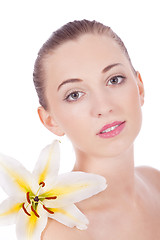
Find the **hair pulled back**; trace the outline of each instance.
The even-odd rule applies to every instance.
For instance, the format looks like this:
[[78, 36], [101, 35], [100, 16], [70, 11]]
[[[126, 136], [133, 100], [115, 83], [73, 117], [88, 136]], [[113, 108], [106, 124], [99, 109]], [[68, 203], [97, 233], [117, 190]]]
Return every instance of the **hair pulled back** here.
[[49, 39], [44, 43], [38, 53], [37, 59], [36, 59], [34, 67], [33, 78], [34, 83], [38, 96], [40, 105], [46, 110], [48, 109], [47, 98], [46, 99], [45, 88], [45, 82], [46, 84], [45, 77], [45, 71], [44, 62], [48, 55], [49, 55], [54, 52], [53, 51], [59, 47], [64, 43], [68, 41], [77, 39], [81, 36], [88, 33], [103, 35], [105, 35], [112, 38], [120, 47], [128, 59], [134, 71], [135, 71], [132, 65], [129, 55], [125, 46], [121, 39], [118, 36], [110, 27], [106, 26], [99, 22], [95, 21], [83, 20], [79, 21], [75, 20], [77, 21], [70, 22], [66, 24], [57, 30], [58, 31], [53, 32]]

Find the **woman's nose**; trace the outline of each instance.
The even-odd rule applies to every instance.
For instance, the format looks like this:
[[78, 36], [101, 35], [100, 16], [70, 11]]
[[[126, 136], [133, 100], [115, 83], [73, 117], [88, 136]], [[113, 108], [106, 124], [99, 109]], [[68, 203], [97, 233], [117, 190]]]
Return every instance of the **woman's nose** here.
[[96, 94], [92, 100], [91, 107], [91, 113], [93, 117], [97, 117], [99, 118], [104, 116], [108, 116], [108, 114], [110, 114], [113, 110], [113, 101], [109, 95], [107, 97], [107, 93], [98, 93], [100, 94]]

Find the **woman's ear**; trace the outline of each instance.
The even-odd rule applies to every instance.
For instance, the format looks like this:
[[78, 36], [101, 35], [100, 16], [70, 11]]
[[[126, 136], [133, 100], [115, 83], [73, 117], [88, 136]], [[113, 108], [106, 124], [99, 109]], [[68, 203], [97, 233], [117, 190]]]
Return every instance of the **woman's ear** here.
[[139, 91], [140, 98], [141, 104], [142, 107], [144, 103], [144, 85], [140, 74], [137, 70], [137, 83]]
[[37, 109], [39, 117], [42, 123], [48, 130], [52, 132], [56, 135], [59, 136], [63, 136], [65, 134], [57, 123], [49, 113], [49, 112], [45, 110], [42, 106], [38, 107], [38, 111]]

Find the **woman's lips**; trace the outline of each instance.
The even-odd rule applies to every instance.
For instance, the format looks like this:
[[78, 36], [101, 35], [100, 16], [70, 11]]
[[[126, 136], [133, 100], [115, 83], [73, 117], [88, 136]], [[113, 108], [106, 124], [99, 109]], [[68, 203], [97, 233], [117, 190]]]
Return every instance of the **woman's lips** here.
[[116, 121], [110, 124], [105, 125], [100, 131], [97, 135], [103, 138], [109, 138], [113, 137], [117, 135], [122, 131], [125, 126], [125, 121], [121, 122], [123, 121]]

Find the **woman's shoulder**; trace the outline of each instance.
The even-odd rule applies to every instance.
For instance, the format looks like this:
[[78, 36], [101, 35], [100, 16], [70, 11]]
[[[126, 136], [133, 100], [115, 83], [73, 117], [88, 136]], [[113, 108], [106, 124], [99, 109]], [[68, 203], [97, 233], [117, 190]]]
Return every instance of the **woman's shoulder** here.
[[147, 183], [149, 184], [153, 187], [160, 192], [160, 172], [159, 170], [149, 166], [139, 166], [141, 167], [136, 167], [135, 170], [138, 175]]
[[46, 227], [42, 233], [41, 238], [41, 240], [54, 240], [52, 239], [61, 240], [76, 240], [81, 240], [83, 237], [83, 231], [79, 230], [76, 228], [75, 227], [73, 228], [68, 227], [58, 222], [57, 221], [50, 218], [48, 218], [48, 222]]

